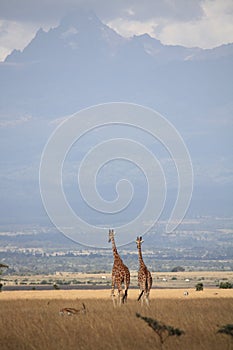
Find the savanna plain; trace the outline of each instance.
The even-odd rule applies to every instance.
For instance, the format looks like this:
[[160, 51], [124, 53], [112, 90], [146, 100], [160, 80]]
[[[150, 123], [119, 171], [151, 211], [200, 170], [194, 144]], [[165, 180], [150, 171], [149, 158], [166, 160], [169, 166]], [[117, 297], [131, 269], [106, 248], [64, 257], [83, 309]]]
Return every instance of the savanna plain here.
[[[79, 290], [21, 291], [3, 291], [0, 295], [0, 329], [1, 349], [20, 350], [39, 349], [78, 349], [82, 350], [115, 349], [123, 350], [140, 349], [163, 349], [194, 350], [199, 349], [208, 350], [233, 350], [233, 341], [229, 335], [218, 333], [219, 326], [232, 323], [233, 307], [233, 295], [232, 290], [224, 290], [216, 288], [207, 288], [198, 293], [193, 289], [152, 289], [151, 294], [150, 307], [142, 306], [137, 300], [138, 291], [134, 289], [129, 290], [128, 303], [114, 309], [110, 294], [110, 289], [96, 290]], [[164, 324], [170, 325], [186, 332], [180, 336], [171, 336], [161, 345], [159, 338], [148, 324], [136, 316], [136, 313], [158, 320]], [[71, 316], [59, 314], [60, 309], [67, 307], [81, 309], [84, 302], [86, 309], [86, 313], [79, 313]], [[188, 295], [184, 295], [184, 291], [189, 291]]]

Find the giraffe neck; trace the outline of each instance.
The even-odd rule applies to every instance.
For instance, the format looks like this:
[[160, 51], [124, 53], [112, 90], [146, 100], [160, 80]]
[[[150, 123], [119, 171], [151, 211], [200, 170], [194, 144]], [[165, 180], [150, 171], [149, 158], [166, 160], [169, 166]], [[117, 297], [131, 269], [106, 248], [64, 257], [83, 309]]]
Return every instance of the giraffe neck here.
[[145, 265], [142, 257], [141, 245], [140, 244], [138, 248], [139, 262], [140, 266], [144, 266]]
[[120, 259], [120, 256], [119, 255], [116, 247], [114, 238], [112, 238], [112, 248], [114, 259]]

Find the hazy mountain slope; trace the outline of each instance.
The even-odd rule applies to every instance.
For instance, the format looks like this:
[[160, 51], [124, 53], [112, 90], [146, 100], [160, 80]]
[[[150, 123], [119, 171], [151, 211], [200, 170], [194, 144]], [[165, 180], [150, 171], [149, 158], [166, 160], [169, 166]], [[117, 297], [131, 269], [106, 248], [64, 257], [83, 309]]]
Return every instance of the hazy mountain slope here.
[[233, 44], [226, 45], [210, 50], [165, 45], [146, 34], [128, 39], [123, 38], [103, 23], [92, 13], [75, 14], [64, 18], [59, 26], [46, 32], [40, 29], [33, 40], [23, 51], [13, 51], [0, 66], [1, 93], [0, 98], [0, 138], [1, 160], [1, 211], [3, 220], [28, 220], [28, 212], [32, 218], [45, 215], [42, 209], [38, 183], [38, 173], [40, 156], [47, 139], [54, 128], [53, 120], [75, 112], [81, 108], [104, 102], [117, 101], [133, 102], [151, 107], [163, 114], [176, 126], [189, 147], [194, 166], [195, 179], [193, 212], [230, 213], [232, 208], [230, 197], [232, 189], [232, 138]]

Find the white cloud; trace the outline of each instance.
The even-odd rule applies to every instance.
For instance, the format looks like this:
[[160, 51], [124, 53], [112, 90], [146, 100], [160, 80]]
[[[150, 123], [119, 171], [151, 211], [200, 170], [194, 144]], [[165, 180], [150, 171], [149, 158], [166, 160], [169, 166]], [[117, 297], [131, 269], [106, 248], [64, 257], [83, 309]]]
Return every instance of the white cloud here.
[[212, 48], [227, 43], [233, 42], [233, 0], [227, 0], [223, 2], [219, 0], [205, 0], [202, 4], [203, 15], [194, 17], [193, 19], [181, 20], [178, 16], [173, 18], [160, 15], [149, 20], [142, 21], [129, 18], [124, 18], [120, 17], [108, 22], [109, 25], [119, 33], [124, 36], [131, 36], [135, 34], [139, 35], [140, 34], [147, 33], [160, 40], [163, 44], [181, 45], [189, 47], [195, 46], [205, 48]]
[[14, 49], [21, 50], [25, 48], [33, 38], [40, 27], [46, 30], [50, 28], [50, 25], [41, 23], [21, 22], [16, 21], [0, 20], [0, 61], [3, 61], [7, 55], [11, 53]]
[[0, 120], [0, 128], [11, 127], [13, 127], [20, 124], [24, 124], [32, 120], [33, 119], [32, 116], [23, 116], [21, 117], [20, 117], [16, 119], [10, 119]]
[[14, 21], [12, 21], [0, 20], [0, 60], [2, 60], [14, 49], [21, 49], [25, 47], [30, 41], [34, 35], [37, 29], [36, 27], [27, 23], [22, 23]]
[[205, 15], [203, 18], [194, 21], [184, 22], [170, 22], [163, 25], [159, 32], [155, 33], [156, 37], [166, 44], [178, 44], [189, 47], [194, 46], [205, 48], [212, 48], [224, 44], [233, 42], [233, 2], [229, 1], [221, 2], [217, 0], [206, 0], [203, 4], [203, 8]]
[[157, 25], [154, 21], [150, 20], [148, 21], [142, 22], [135, 20], [129, 20], [122, 18], [118, 18], [116, 19], [111, 21], [107, 23], [110, 27], [120, 34], [125, 37], [131, 37], [136, 34], [138, 35], [142, 34], [147, 33], [152, 36]]

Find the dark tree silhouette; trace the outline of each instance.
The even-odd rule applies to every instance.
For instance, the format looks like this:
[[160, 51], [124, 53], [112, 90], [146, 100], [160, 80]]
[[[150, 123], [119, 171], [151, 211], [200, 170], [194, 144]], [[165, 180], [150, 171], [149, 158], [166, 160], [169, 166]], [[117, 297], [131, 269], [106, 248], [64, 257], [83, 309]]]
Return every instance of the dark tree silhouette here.
[[9, 266], [5, 264], [0, 263], [0, 268], [8, 268]]
[[138, 313], [136, 313], [136, 315], [139, 319], [140, 318], [146, 322], [154, 331], [158, 336], [160, 341], [161, 347], [167, 339], [168, 337], [173, 336], [180, 336], [185, 333], [184, 331], [177, 328], [171, 327], [173, 326], [166, 325], [154, 319], [148, 317], [144, 317], [142, 316]]
[[228, 324], [221, 326], [217, 333], [220, 333], [230, 335], [232, 338], [233, 336], [233, 324]]
[[203, 283], [197, 283], [195, 287], [196, 287], [196, 291], [203, 291], [204, 285], [203, 287]]
[[[9, 266], [5, 264], [0, 263], [0, 276], [2, 273], [1, 269], [6, 268], [10, 267]], [[0, 281], [0, 293], [2, 291], [3, 285]], [[0, 279], [1, 281], [1, 277]]]

